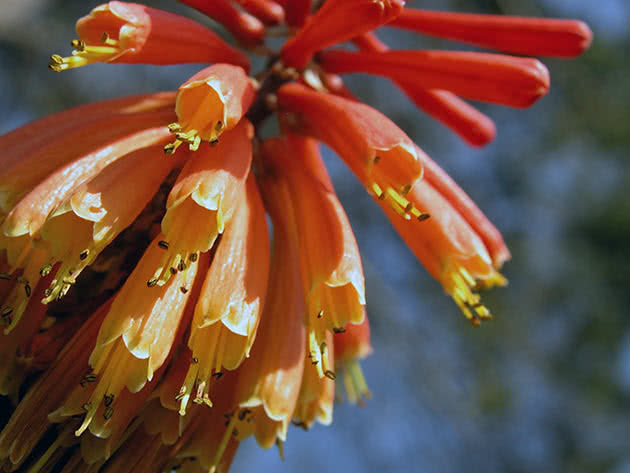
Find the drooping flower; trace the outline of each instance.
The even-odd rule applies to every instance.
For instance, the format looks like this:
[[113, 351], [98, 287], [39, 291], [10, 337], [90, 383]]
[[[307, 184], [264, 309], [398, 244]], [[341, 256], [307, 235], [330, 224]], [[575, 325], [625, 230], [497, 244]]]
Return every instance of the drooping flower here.
[[[523, 107], [548, 92], [548, 73], [539, 60], [476, 52], [390, 51], [371, 31], [385, 24], [519, 54], [577, 55], [590, 44], [590, 31], [582, 22], [439, 13], [406, 9], [400, 0], [327, 0], [323, 5], [307, 0], [181, 0], [219, 22], [249, 49], [269, 58], [264, 70], [251, 79], [248, 56], [193, 20], [137, 4], [109, 1], [78, 21], [72, 57], [52, 56], [50, 68], [60, 71], [96, 62], [164, 64], [213, 61], [172, 92], [97, 102], [45, 118], [0, 137], [0, 322], [0, 391], [18, 405], [0, 434], [0, 465], [11, 471], [28, 467], [31, 472], [59, 470], [100, 472], [227, 471], [241, 441], [253, 434], [261, 447], [283, 446], [291, 423], [307, 428], [332, 422], [336, 378], [343, 382], [348, 400], [361, 403], [371, 396], [358, 362], [371, 352], [362, 266], [353, 232], [318, 151], [318, 140], [335, 150], [385, 212], [406, 243], [473, 324], [491, 318], [478, 290], [506, 283], [499, 270], [510, 255], [500, 233], [459, 186], [397, 126], [377, 110], [357, 100], [338, 74], [362, 71], [389, 77], [419, 106], [476, 146], [494, 138], [494, 124], [460, 97]], [[289, 38], [277, 52], [263, 45], [267, 25], [286, 24]], [[263, 124], [272, 115], [279, 120], [280, 136], [269, 136]], [[321, 49], [351, 40], [361, 52]]]
[[66, 57], [55, 55], [51, 57], [50, 66], [52, 70], [59, 71], [82, 66], [95, 62], [156, 64], [163, 65], [185, 63], [222, 62], [234, 64], [249, 69], [249, 61], [244, 54], [228, 45], [209, 29], [187, 18], [140, 4], [113, 1], [97, 7], [88, 15], [78, 20], [76, 29], [79, 39], [71, 42], [74, 49], [72, 56]]

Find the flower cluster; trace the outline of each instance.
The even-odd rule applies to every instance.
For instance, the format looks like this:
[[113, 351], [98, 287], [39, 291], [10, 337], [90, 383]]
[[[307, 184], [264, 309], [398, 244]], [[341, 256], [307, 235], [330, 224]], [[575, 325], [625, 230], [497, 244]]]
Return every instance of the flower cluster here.
[[[276, 0], [181, 0], [224, 25], [242, 47], [232, 47], [205, 26], [181, 16], [137, 4], [114, 1], [97, 7], [79, 21], [71, 56], [52, 55], [49, 68], [57, 72], [98, 62], [155, 64], [210, 63], [174, 91], [92, 103], [36, 121], [1, 137], [0, 202], [0, 394], [11, 396], [17, 407], [0, 434], [0, 470], [81, 472], [227, 471], [241, 440], [253, 435], [263, 448], [283, 445], [291, 422], [308, 430], [314, 422], [331, 423], [336, 378], [351, 402], [361, 402], [370, 395], [357, 361], [371, 353], [363, 273], [356, 241], [320, 155], [318, 140], [330, 146], [356, 175], [430, 274], [434, 276], [474, 325], [491, 317], [477, 291], [506, 283], [498, 269], [510, 256], [500, 234], [470, 199], [402, 130], [377, 110], [355, 99], [338, 74], [362, 72], [389, 77], [421, 108], [475, 146], [485, 145], [495, 136], [494, 124], [462, 98], [520, 107], [529, 106], [549, 90], [549, 73], [538, 59], [482, 52], [390, 51], [372, 32], [383, 24], [524, 55], [576, 56], [589, 45], [591, 34], [583, 22], [447, 13], [405, 8], [403, 0]], [[268, 67], [250, 78], [248, 53], [265, 55]], [[277, 52], [263, 44], [269, 31], [288, 37]], [[261, 124], [275, 117], [281, 135], [264, 137]], [[347, 42], [358, 50], [328, 47]], [[271, 239], [266, 216], [274, 226]]]

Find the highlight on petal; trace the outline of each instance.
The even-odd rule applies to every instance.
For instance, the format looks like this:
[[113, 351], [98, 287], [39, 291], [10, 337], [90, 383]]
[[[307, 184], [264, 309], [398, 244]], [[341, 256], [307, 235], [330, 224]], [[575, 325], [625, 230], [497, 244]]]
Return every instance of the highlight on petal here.
[[325, 353], [321, 348], [325, 342], [327, 330], [342, 331], [348, 323], [362, 323], [364, 316], [365, 294], [362, 266], [355, 238], [345, 213], [337, 198], [314, 140], [293, 135], [281, 139], [277, 138], [266, 140], [263, 144], [261, 153], [264, 160], [265, 172], [271, 174], [267, 186], [278, 186], [281, 181], [288, 193], [284, 198], [291, 201], [290, 206], [285, 202], [287, 218], [292, 220], [295, 227], [299, 251], [301, 277], [307, 312], [305, 318], [308, 334], [309, 352], [313, 362], [318, 361], [317, 368], [320, 377], [331, 371], [332, 365], [324, 357]]
[[465, 98], [523, 108], [531, 105], [548, 92], [550, 84], [549, 74], [545, 66], [536, 59], [476, 52], [413, 50], [394, 50], [377, 53], [367, 53], [335, 50], [320, 53], [319, 59], [322, 65], [327, 71], [340, 74], [362, 72], [389, 77], [405, 87], [420, 83], [425, 89], [445, 89]]
[[[22, 197], [56, 171], [77, 162], [82, 158], [101, 157], [110, 151], [109, 144], [128, 135], [168, 123], [176, 116], [173, 111], [175, 93], [149, 94], [96, 102], [70, 109], [34, 122], [0, 137], [0, 145], [3, 149], [2, 164], [0, 171], [0, 213], [4, 214], [9, 213]], [[96, 156], [93, 152], [100, 149], [102, 154]], [[126, 142], [133, 148], [133, 143]]]
[[195, 9], [211, 18], [221, 24], [237, 38], [247, 44], [258, 44], [264, 40], [265, 32], [264, 24], [256, 17], [238, 9], [228, 0], [213, 0], [210, 2], [206, 0], [178, 0], [181, 2]]
[[263, 22], [269, 24], [283, 23], [285, 16], [285, 9], [279, 4], [272, 0], [235, 0], [240, 5], [247, 11]]
[[400, 204], [411, 187], [422, 175], [422, 167], [416, 147], [406, 134], [385, 116], [367, 105], [330, 94], [320, 93], [298, 83], [292, 83], [282, 86], [278, 91], [278, 105], [282, 113], [281, 118], [285, 128], [298, 133], [312, 136], [324, 142], [336, 151], [370, 192], [384, 199], [406, 218], [422, 215], [417, 209]]
[[162, 285], [174, 274], [186, 268], [189, 262], [195, 262], [199, 252], [206, 252], [212, 247], [218, 235], [223, 233], [240, 201], [239, 196], [244, 192], [246, 179], [250, 170], [252, 155], [252, 130], [248, 120], [242, 120], [235, 129], [225, 133], [217, 146], [201, 148], [185, 165], [167, 199], [166, 212], [162, 221], [164, 240], [159, 243], [163, 256], [155, 268], [155, 273], [151, 279], [155, 284]]
[[577, 20], [536, 18], [530, 18], [514, 16], [444, 12], [406, 8], [390, 25], [442, 38], [465, 42], [479, 46], [517, 54], [537, 56], [574, 57], [579, 55], [589, 47], [592, 40], [592, 32], [586, 24]]
[[411, 202], [428, 210], [431, 214], [431, 218], [423, 222], [398, 218], [388, 205], [380, 204], [397, 231], [418, 259], [432, 276], [441, 282], [444, 289], [454, 300], [468, 319], [475, 325], [491, 317], [489, 310], [482, 304], [476, 291], [498, 285], [505, 285], [507, 281], [496, 269], [485, 245], [479, 236], [457, 209], [453, 207], [443, 195], [425, 179], [415, 184], [408, 197]]
[[300, 389], [305, 356], [305, 330], [303, 322], [304, 302], [300, 283], [298, 250], [294, 238], [284, 224], [285, 220], [281, 214], [284, 210], [280, 197], [284, 194], [284, 189], [264, 187], [265, 201], [274, 221], [274, 239], [269, 283], [265, 306], [257, 336], [251, 355], [239, 369], [236, 399], [241, 408], [258, 410], [250, 428], [262, 446], [268, 448], [278, 439], [285, 441], [288, 426]]
[[78, 187], [67, 201], [44, 225], [42, 232], [42, 240], [48, 243], [51, 263], [62, 262], [45, 294], [44, 303], [52, 302], [64, 296], [75, 282], [83, 269], [93, 262], [105, 247], [111, 243], [124, 229], [129, 227], [155, 195], [163, 181], [174, 167], [178, 165], [178, 161], [164, 158], [161, 152], [162, 146], [158, 144], [129, 154], [106, 168], [91, 181]]
[[[474, 146], [484, 146], [493, 140], [496, 135], [496, 127], [491, 119], [449, 91], [438, 89], [425, 89], [421, 83], [408, 83], [402, 84], [395, 82], [418, 107], [453, 131], [470, 144]], [[353, 41], [362, 51], [381, 52], [390, 49], [372, 33], [367, 33], [354, 39]]]
[[[305, 68], [315, 52], [330, 46], [345, 41], [389, 22], [401, 13], [405, 4], [404, 0], [327, 0], [319, 10], [309, 18], [304, 27], [292, 38], [285, 43], [281, 52], [281, 58], [287, 64], [300, 70]], [[348, 18], [353, 18], [349, 23]]]
[[255, 338], [264, 303], [269, 271], [269, 240], [264, 209], [253, 176], [249, 176], [245, 192], [231, 222], [217, 246], [210, 269], [206, 277], [195, 308], [188, 344], [195, 362], [191, 363], [178, 395], [181, 399], [180, 412], [185, 413], [188, 400], [212, 406], [210, 393], [215, 381], [223, 377], [223, 368], [234, 371], [249, 354]]
[[248, 110], [255, 96], [255, 90], [252, 82], [242, 68], [225, 64], [216, 64], [200, 71], [194, 75], [180, 87], [177, 95], [176, 110], [178, 121], [169, 125], [169, 130], [176, 135], [176, 140], [165, 147], [165, 151], [171, 155], [184, 142], [188, 142], [190, 150], [195, 151], [199, 148], [201, 141], [208, 141], [214, 145], [222, 133], [235, 127]]
[[124, 63], [138, 63], [162, 65], [184, 63], [224, 62], [238, 65], [249, 69], [249, 60], [244, 54], [230, 46], [209, 29], [194, 21], [182, 16], [134, 3], [112, 1], [94, 8], [90, 14], [78, 20], [76, 27], [79, 38], [71, 43], [74, 49], [70, 57], [52, 56], [48, 67], [57, 72], [97, 62]]

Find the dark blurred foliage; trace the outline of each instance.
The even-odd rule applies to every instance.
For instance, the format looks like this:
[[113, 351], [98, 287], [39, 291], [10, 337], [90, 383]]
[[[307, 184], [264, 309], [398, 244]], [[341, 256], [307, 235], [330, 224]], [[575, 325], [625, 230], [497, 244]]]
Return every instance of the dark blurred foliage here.
[[[483, 295], [496, 318], [478, 329], [470, 326], [434, 280], [428, 277], [348, 171], [329, 152], [326, 156], [340, 196], [350, 216], [364, 259], [375, 354], [363, 364], [374, 398], [363, 408], [339, 404], [332, 427], [318, 427], [307, 433], [291, 430], [283, 464], [275, 452], [259, 453], [251, 441], [245, 443], [233, 471], [370, 472], [630, 472], [630, 292], [626, 287], [630, 278], [630, 179], [628, 153], [630, 146], [630, 57], [630, 5], [624, 0], [540, 0], [533, 2], [478, 0], [416, 1], [410, 6], [467, 11], [582, 18], [590, 24], [596, 37], [591, 49], [577, 60], [544, 60], [552, 74], [552, 93], [527, 111], [480, 105], [497, 122], [499, 138], [484, 150], [471, 149], [411, 106], [404, 96], [382, 78], [348, 77], [357, 94], [395, 120], [411, 137], [455, 177], [503, 232], [514, 257], [504, 268], [511, 285]], [[36, 118], [87, 101], [134, 93], [174, 89], [199, 67], [193, 66], [163, 68], [96, 65], [56, 75], [45, 68], [50, 53], [69, 53], [74, 20], [97, 4], [83, 1], [4, 0], [0, 22], [0, 133]], [[463, 46], [388, 29], [381, 37], [398, 47], [468, 49]], [[200, 18], [172, 0], [149, 3]]]

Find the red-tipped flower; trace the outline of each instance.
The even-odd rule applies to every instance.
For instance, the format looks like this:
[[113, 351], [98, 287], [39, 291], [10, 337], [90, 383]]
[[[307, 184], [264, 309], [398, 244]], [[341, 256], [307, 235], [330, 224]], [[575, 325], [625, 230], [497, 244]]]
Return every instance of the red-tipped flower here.
[[592, 32], [584, 22], [575, 20], [530, 18], [513, 16], [473, 14], [445, 12], [406, 8], [390, 25], [442, 38], [466, 42], [479, 46], [517, 54], [536, 56], [574, 57], [579, 55], [590, 46], [592, 38]]
[[378, 53], [366, 53], [334, 50], [321, 53], [320, 58], [322, 65], [327, 71], [339, 74], [361, 72], [379, 75], [394, 79], [401, 84], [415, 84], [427, 89], [441, 88], [466, 98], [517, 107], [528, 107], [549, 91], [549, 74], [545, 66], [536, 59], [474, 52], [403, 50], [389, 51]]

